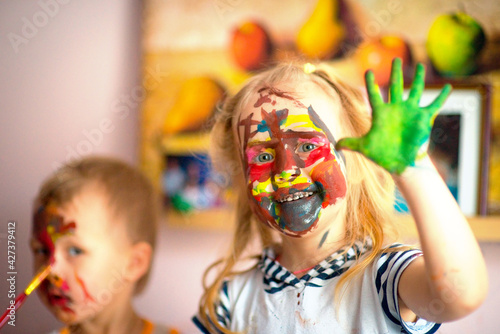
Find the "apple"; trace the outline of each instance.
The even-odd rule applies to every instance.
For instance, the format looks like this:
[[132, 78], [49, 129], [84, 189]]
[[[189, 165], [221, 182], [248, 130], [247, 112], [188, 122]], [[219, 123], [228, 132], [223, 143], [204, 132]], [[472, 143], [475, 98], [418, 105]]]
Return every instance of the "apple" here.
[[456, 12], [449, 14], [442, 14], [435, 19], [429, 30], [426, 45], [427, 53], [433, 67], [439, 74], [446, 77], [466, 76], [476, 72], [478, 55], [485, 45], [486, 37], [482, 27], [477, 21], [467, 14], [462, 12]]
[[404, 70], [410, 67], [412, 59], [411, 50], [408, 43], [403, 38], [396, 35], [388, 35], [384, 36], [368, 39], [361, 43], [356, 50], [355, 54], [355, 58], [358, 65], [363, 72], [369, 69], [373, 70], [378, 85], [385, 86], [389, 83], [392, 64], [392, 59], [399, 57], [403, 61]]
[[263, 25], [254, 21], [245, 21], [235, 28], [232, 32], [230, 47], [231, 53], [237, 65], [248, 71], [258, 70], [266, 66], [271, 56], [272, 48], [272, 44], [269, 35]]

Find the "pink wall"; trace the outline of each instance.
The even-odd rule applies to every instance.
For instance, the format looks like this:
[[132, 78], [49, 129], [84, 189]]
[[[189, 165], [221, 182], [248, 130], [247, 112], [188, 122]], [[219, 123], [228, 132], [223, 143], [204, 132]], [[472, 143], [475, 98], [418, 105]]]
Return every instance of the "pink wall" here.
[[[133, 163], [137, 162], [138, 132], [138, 108], [132, 100], [129, 116], [117, 112], [140, 83], [140, 0], [125, 0], [105, 1], [91, 0], [84, 1], [54, 0], [26, 1], [5, 0], [0, 2], [0, 79], [0, 193], [0, 306], [7, 305], [7, 287], [5, 277], [7, 270], [6, 226], [9, 220], [17, 220], [16, 241], [17, 289], [23, 289], [32, 275], [30, 254], [28, 247], [31, 202], [41, 180], [53, 170], [54, 166], [66, 160], [70, 151], [112, 154]], [[226, 242], [230, 237], [228, 232], [184, 230], [163, 227], [149, 287], [136, 301], [137, 311], [156, 321], [174, 325], [188, 333], [196, 333], [189, 319], [196, 310], [198, 298], [201, 292], [201, 274], [207, 265], [224, 252]], [[440, 333], [495, 333], [497, 329], [495, 318], [500, 308], [500, 243], [486, 243], [481, 245], [488, 264], [491, 284], [489, 297], [481, 309], [466, 319], [444, 326]], [[43, 333], [59, 325], [33, 295], [18, 313], [15, 328], [7, 326], [2, 333]], [[11, 32], [27, 39], [14, 48], [8, 37]], [[43, 9], [41, 4], [58, 3], [60, 8]], [[22, 27], [37, 22], [37, 31]]]

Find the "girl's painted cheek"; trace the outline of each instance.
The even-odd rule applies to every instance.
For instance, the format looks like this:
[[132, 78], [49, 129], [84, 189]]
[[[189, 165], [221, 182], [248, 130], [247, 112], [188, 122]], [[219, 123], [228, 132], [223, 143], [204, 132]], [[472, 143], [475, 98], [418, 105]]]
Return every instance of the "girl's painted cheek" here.
[[265, 182], [267, 178], [268, 179], [270, 178], [272, 163], [268, 163], [264, 164], [249, 164], [248, 170], [248, 174], [249, 182]]
[[345, 197], [347, 189], [346, 180], [340, 164], [337, 158], [334, 155], [333, 159], [326, 159], [315, 166], [311, 172], [311, 177], [315, 183], [320, 184], [324, 190], [324, 196], [322, 204], [323, 208], [336, 203], [337, 199]]
[[270, 193], [274, 192], [273, 191], [273, 188], [271, 180], [271, 178], [268, 178], [268, 179], [262, 182], [257, 181], [251, 182], [250, 180], [252, 192], [252, 196], [256, 197], [261, 197], [263, 196], [268, 197]]

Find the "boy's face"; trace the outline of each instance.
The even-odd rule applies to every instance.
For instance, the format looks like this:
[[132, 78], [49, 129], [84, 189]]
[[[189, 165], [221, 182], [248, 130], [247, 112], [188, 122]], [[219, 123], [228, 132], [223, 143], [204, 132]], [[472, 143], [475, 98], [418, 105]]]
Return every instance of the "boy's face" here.
[[343, 156], [334, 149], [335, 141], [335, 131], [339, 129], [337, 115], [341, 106], [338, 97], [330, 97], [319, 87], [312, 83], [304, 83], [296, 94], [286, 93], [287, 89], [280, 87], [262, 89], [252, 95], [235, 121], [236, 133], [238, 140], [253, 211], [263, 222], [287, 235], [299, 237], [307, 234], [315, 229], [320, 221], [325, 221], [332, 218], [333, 209], [346, 194], [346, 175]]
[[93, 318], [103, 310], [105, 306], [109, 309], [119, 301], [120, 295], [127, 283], [124, 274], [127, 263], [127, 256], [131, 246], [125, 231], [124, 222], [117, 222], [107, 207], [106, 197], [99, 192], [89, 189], [84, 189], [70, 202], [61, 208], [50, 206], [42, 207], [35, 212], [33, 233], [31, 244], [34, 255], [35, 270], [43, 265], [52, 264], [52, 271], [37, 291], [41, 299], [57, 319], [67, 324], [78, 323]]

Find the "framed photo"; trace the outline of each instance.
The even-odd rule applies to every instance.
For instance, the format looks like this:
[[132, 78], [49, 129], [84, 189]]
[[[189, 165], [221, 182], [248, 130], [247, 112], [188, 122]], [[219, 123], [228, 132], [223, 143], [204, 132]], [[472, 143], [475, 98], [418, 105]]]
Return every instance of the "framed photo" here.
[[164, 208], [169, 225], [188, 227], [199, 227], [220, 228], [226, 226], [232, 215], [231, 206], [233, 197], [228, 178], [214, 171], [208, 153], [209, 133], [193, 132], [166, 138], [161, 142], [161, 153], [164, 160], [160, 180], [160, 188], [163, 199]]
[[[428, 152], [430, 157], [458, 203], [463, 213], [467, 216], [487, 215], [488, 165], [490, 134], [489, 130], [490, 124], [489, 90], [487, 86], [479, 85], [477, 86], [459, 86], [454, 88], [435, 120], [431, 133]], [[426, 106], [436, 98], [442, 88], [430, 87], [424, 91], [420, 102], [420, 106]], [[397, 190], [395, 207], [398, 212], [408, 212], [408, 208], [401, 194]], [[407, 95], [410, 90], [405, 90]]]
[[162, 189], [164, 196], [166, 206], [179, 212], [187, 213], [195, 211], [211, 209], [224, 206], [225, 204], [223, 193], [224, 186], [224, 182], [217, 174], [213, 172], [208, 155], [196, 155], [166, 156], [166, 167], [162, 176]]

